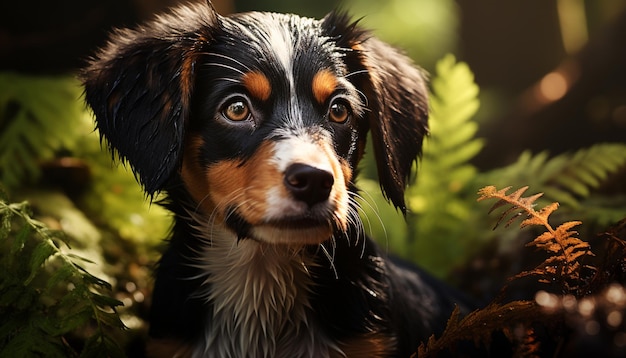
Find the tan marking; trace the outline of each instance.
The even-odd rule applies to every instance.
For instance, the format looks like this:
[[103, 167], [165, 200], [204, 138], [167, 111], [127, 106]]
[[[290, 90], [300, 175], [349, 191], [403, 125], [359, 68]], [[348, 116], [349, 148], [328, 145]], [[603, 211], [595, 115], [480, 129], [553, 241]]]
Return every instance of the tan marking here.
[[364, 48], [361, 42], [357, 42], [357, 43], [352, 44], [351, 49], [355, 51], [364, 51]]
[[267, 210], [267, 196], [272, 188], [282, 188], [282, 175], [270, 161], [274, 153], [272, 143], [264, 142], [250, 159], [243, 163], [233, 160], [225, 161], [212, 165], [207, 170], [205, 182], [210, 183], [210, 198], [221, 210], [235, 205], [238, 213], [244, 217], [248, 222], [254, 225], [261, 223]]
[[[189, 101], [191, 97], [194, 75], [194, 65], [196, 60], [193, 56], [189, 55], [184, 57], [181, 69], [180, 81], [182, 96], [181, 94], [182, 108], [186, 109], [189, 108]], [[173, 108], [171, 107], [164, 107], [167, 108]]]
[[365, 357], [376, 358], [391, 357], [394, 352], [396, 344], [394, 338], [378, 333], [370, 333], [364, 335], [349, 339], [345, 342], [341, 342], [339, 345], [344, 354], [343, 355], [338, 353], [330, 357]]
[[318, 103], [324, 104], [336, 89], [338, 82], [336, 76], [327, 70], [322, 70], [315, 75], [312, 82], [312, 88], [313, 94]]
[[267, 208], [266, 196], [272, 187], [285, 188], [282, 184], [282, 176], [275, 167], [269, 163], [273, 152], [271, 143], [263, 143], [253, 156], [243, 164], [236, 160], [225, 160], [203, 169], [197, 160], [198, 151], [204, 141], [199, 136], [188, 138], [181, 171], [181, 176], [189, 193], [207, 215], [215, 215], [217, 220], [224, 220], [224, 209], [236, 205], [239, 214], [252, 224], [259, 224], [262, 220]]
[[347, 188], [352, 176], [352, 172], [347, 162], [334, 159], [336, 156], [334, 151], [330, 145], [324, 142], [323, 149], [329, 160], [336, 183], [333, 186], [332, 197], [331, 199], [335, 202], [337, 206], [335, 209], [335, 217], [339, 220], [340, 226], [343, 230], [346, 230], [348, 224], [347, 220], [348, 212], [348, 198]]
[[242, 80], [244, 85], [250, 94], [252, 96], [262, 101], [268, 100], [271, 94], [272, 90], [270, 83], [267, 77], [261, 73], [257, 72], [249, 72], [244, 75]]
[[[203, 168], [198, 161], [198, 153], [204, 142], [200, 136], [190, 136], [187, 140], [181, 172], [181, 176], [187, 189], [206, 216], [212, 215], [216, 221], [224, 221], [227, 208], [236, 208], [238, 214], [254, 226], [252, 231], [257, 237], [269, 240], [275, 243], [316, 244], [329, 238], [332, 234], [331, 226], [305, 229], [279, 228], [266, 223], [268, 213], [272, 213], [270, 206], [276, 204], [269, 199], [288, 201], [293, 200], [283, 182], [283, 175], [274, 162], [275, 148], [273, 142], [263, 142], [251, 158], [243, 162], [239, 160], [225, 160]], [[342, 229], [348, 229], [348, 198], [347, 187], [352, 179], [352, 171], [345, 160], [337, 160], [332, 145], [319, 141], [320, 154], [328, 158], [335, 181], [330, 200], [335, 204], [333, 216]], [[306, 158], [293, 159], [297, 162], [307, 162]], [[294, 242], [292, 238], [299, 238]], [[280, 216], [274, 218], [280, 220]]]
[[208, 183], [205, 178], [205, 169], [198, 163], [198, 156], [199, 150], [204, 143], [203, 139], [199, 136], [194, 136], [186, 139], [185, 143], [187, 143], [184, 151], [181, 172], [181, 177], [188, 191], [192, 197], [199, 205], [206, 214], [212, 214], [214, 207], [214, 203], [209, 197], [209, 188]]

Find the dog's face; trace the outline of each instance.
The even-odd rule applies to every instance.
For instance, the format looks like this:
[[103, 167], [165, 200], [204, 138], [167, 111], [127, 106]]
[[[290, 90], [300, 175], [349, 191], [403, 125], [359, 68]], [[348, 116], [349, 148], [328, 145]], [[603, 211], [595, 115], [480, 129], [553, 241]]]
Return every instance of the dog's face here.
[[120, 31], [85, 72], [86, 98], [96, 114], [97, 126], [112, 148], [130, 163], [149, 194], [182, 184], [193, 202], [186, 205], [203, 212], [207, 220], [222, 222], [241, 239], [251, 239], [272, 244], [319, 244], [358, 221], [352, 197], [357, 165], [364, 151], [367, 132], [371, 130], [381, 185], [386, 195], [396, 206], [404, 210], [403, 192], [412, 163], [419, 153], [426, 128], [426, 95], [421, 73], [404, 57], [359, 29], [343, 15], [332, 14], [319, 21], [290, 15], [250, 13], [221, 18], [208, 4], [195, 6], [161, 18], [148, 26], [131, 31]]
[[359, 132], [364, 132], [361, 118], [364, 111], [364, 100], [348, 79], [351, 74], [341, 58], [346, 52], [324, 35], [320, 24], [310, 20], [300, 20], [288, 15], [268, 14], [245, 14], [222, 21], [223, 31], [215, 36], [213, 44], [205, 47], [199, 59], [190, 121], [192, 125], [187, 136], [182, 164], [182, 176], [184, 183], [205, 212], [213, 214], [218, 221], [223, 221], [242, 238], [250, 238], [270, 243], [293, 244], [317, 244], [329, 238], [335, 230], [347, 230], [349, 190], [355, 164], [362, 150], [362, 143], [358, 142]]

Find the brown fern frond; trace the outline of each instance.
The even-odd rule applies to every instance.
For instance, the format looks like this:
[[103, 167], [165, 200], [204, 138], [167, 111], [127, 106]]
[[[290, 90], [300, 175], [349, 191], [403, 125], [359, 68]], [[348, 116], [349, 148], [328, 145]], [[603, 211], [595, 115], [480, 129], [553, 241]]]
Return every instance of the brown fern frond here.
[[479, 190], [480, 197], [476, 200], [480, 201], [493, 198], [500, 199], [490, 208], [489, 213], [491, 213], [502, 206], [510, 205], [510, 207], [501, 214], [494, 228], [495, 228], [508, 217], [505, 226], [506, 227], [510, 226], [516, 220], [525, 214], [527, 219], [523, 221], [525, 222], [532, 218], [531, 217], [530, 213], [535, 212], [533, 207], [536, 200], [544, 194], [541, 193], [526, 198], [522, 197], [523, 194], [529, 187], [523, 187], [510, 194], [506, 194], [510, 187], [498, 190], [493, 186], [488, 186]]
[[505, 224], [508, 226], [523, 214], [527, 217], [520, 223], [520, 228], [531, 226], [543, 226], [547, 231], [541, 234], [526, 245], [547, 252], [550, 256], [532, 270], [523, 272], [511, 278], [516, 279], [528, 276], [539, 276], [539, 282], [548, 283], [560, 282], [565, 292], [571, 292], [583, 285], [580, 271], [583, 266], [580, 261], [587, 256], [594, 256], [588, 243], [577, 238], [578, 232], [572, 229], [582, 223], [578, 221], [570, 221], [562, 224], [555, 229], [549, 224], [549, 217], [558, 207], [558, 203], [549, 204], [538, 211], [534, 209], [534, 203], [542, 194], [537, 194], [527, 197], [521, 197], [528, 187], [521, 188], [510, 194], [506, 193], [511, 187], [498, 190], [493, 185], [480, 189], [478, 201], [489, 199], [499, 199], [489, 212], [508, 204], [510, 206], [499, 218], [496, 226], [506, 218], [510, 217]]
[[524, 228], [532, 225], [545, 226], [547, 227], [549, 225], [548, 218], [554, 211], [558, 209], [559, 204], [555, 202], [548, 205], [538, 211], [539, 212], [535, 211], [536, 214], [531, 216], [520, 224], [520, 228]]
[[417, 358], [436, 357], [441, 353], [453, 351], [456, 344], [465, 341], [472, 341], [477, 345], [483, 344], [488, 345], [491, 340], [492, 333], [501, 330], [508, 330], [520, 324], [526, 325], [532, 322], [547, 322], [551, 319], [538, 306], [535, 301], [514, 301], [503, 305], [496, 303], [492, 303], [482, 309], [474, 311], [461, 319], [458, 307], [453, 312], [442, 335], [437, 339], [432, 335], [426, 344], [422, 343], [418, 349]]

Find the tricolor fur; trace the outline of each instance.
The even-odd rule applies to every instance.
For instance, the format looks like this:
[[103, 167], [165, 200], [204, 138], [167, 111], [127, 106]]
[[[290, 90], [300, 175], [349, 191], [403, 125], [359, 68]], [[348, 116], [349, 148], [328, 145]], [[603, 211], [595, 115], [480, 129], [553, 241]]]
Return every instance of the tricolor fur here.
[[176, 222], [169, 245], [157, 268], [152, 310], [149, 353], [162, 356], [275, 357], [408, 356], [420, 342], [443, 327], [456, 299], [446, 290], [415, 268], [393, 263], [365, 234], [359, 217], [355, 181], [358, 163], [364, 153], [367, 134], [371, 133], [381, 187], [387, 198], [399, 209], [405, 212], [404, 189], [427, 130], [427, 93], [422, 72], [406, 57], [361, 29], [344, 14], [334, 12], [321, 20], [282, 14], [253, 12], [222, 17], [208, 4], [185, 6], [136, 29], [118, 30], [83, 72], [86, 100], [95, 112], [97, 127], [112, 150], [131, 165], [149, 196], [161, 191], [168, 195], [165, 204], [174, 214]]

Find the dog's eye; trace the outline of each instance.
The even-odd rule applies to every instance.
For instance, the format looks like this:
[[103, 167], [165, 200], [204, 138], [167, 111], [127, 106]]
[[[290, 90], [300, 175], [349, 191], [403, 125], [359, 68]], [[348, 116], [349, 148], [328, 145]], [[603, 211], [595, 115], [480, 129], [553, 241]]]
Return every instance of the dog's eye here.
[[250, 114], [250, 109], [246, 101], [241, 98], [237, 98], [227, 103], [222, 112], [222, 114], [228, 119], [237, 122], [245, 120], [249, 118]]
[[347, 105], [340, 101], [336, 101], [331, 104], [329, 111], [329, 119], [336, 123], [342, 123], [346, 122], [349, 117], [351, 112]]

